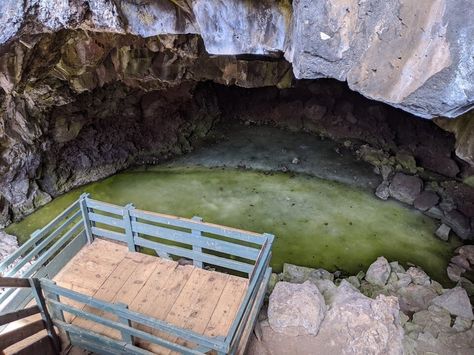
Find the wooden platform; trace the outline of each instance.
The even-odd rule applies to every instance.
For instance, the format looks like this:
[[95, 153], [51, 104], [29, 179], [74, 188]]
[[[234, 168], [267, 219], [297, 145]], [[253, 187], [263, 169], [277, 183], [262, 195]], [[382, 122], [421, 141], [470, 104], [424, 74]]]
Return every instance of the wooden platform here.
[[[136, 252], [129, 252], [125, 245], [101, 239], [95, 239], [93, 243], [82, 248], [54, 278], [58, 285], [111, 303], [122, 304], [130, 309], [177, 326], [210, 336], [226, 336], [248, 287], [248, 279], [222, 273], [197, 268], [191, 265], [180, 265], [176, 262]], [[65, 313], [66, 321], [73, 324], [116, 339], [122, 338], [120, 332], [96, 323]], [[170, 350], [141, 341], [136, 345], [159, 354], [169, 354]], [[86, 307], [86, 311], [115, 320], [113, 316], [98, 309]], [[62, 298], [61, 302], [83, 308], [84, 306]], [[167, 340], [193, 347], [179, 339], [167, 337]], [[140, 330], [151, 331], [142, 326]], [[157, 335], [166, 337], [162, 333]]]

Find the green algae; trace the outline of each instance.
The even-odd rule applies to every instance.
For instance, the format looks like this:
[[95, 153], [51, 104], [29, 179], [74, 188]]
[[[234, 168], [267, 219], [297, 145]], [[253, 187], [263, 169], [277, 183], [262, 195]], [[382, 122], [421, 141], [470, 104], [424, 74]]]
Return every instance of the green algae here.
[[253, 231], [273, 233], [276, 237], [273, 250], [272, 267], [280, 272], [284, 262], [313, 267], [321, 267], [333, 271], [337, 269], [352, 274], [365, 269], [381, 254], [390, 260], [419, 265], [435, 279], [444, 283], [448, 282], [445, 270], [453, 251], [460, 243], [457, 239], [446, 243], [434, 237], [435, 222], [417, 211], [405, 207], [393, 201], [381, 201], [365, 190], [305, 175], [300, 175], [217, 168], [154, 168], [150, 171], [127, 171], [98, 182], [87, 185], [59, 197], [22, 221], [9, 227], [7, 232], [17, 235], [23, 243], [32, 231], [44, 225], [86, 190], [93, 198], [121, 205], [131, 202], [138, 208], [186, 217], [201, 216], [206, 221]]

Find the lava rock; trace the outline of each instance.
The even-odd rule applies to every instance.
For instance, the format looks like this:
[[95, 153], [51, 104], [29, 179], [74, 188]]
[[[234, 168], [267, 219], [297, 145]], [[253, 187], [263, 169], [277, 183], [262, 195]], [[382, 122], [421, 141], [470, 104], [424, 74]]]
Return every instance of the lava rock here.
[[407, 271], [406, 273], [411, 277], [413, 283], [419, 285], [426, 286], [430, 285], [430, 279], [428, 275], [421, 269], [416, 267], [410, 267]]
[[462, 317], [469, 320], [473, 320], [474, 316], [469, 298], [467, 292], [463, 288], [459, 287], [455, 287], [455, 288], [447, 290], [441, 295], [433, 299], [432, 303], [447, 310], [451, 314], [457, 316]]
[[296, 336], [305, 335], [317, 335], [322, 321], [326, 312], [326, 305], [323, 297], [316, 286], [312, 283], [308, 281], [302, 284], [296, 284], [285, 282], [278, 282], [270, 296], [268, 310], [268, 320], [271, 327], [274, 331], [288, 335]]
[[451, 263], [450, 263], [447, 268], [447, 274], [449, 279], [455, 282], [457, 282], [460, 280], [461, 276], [466, 270], [458, 265]]
[[416, 312], [427, 309], [433, 299], [439, 295], [430, 287], [412, 284], [411, 284], [406, 287], [402, 287], [395, 292], [399, 300], [400, 305], [400, 309], [405, 313]]
[[389, 187], [389, 191], [391, 196], [396, 199], [402, 202], [409, 204], [413, 204], [416, 199], [420, 194], [422, 189], [423, 184], [421, 179], [417, 177], [408, 175], [401, 173], [397, 173], [392, 180]]
[[413, 203], [415, 208], [420, 209], [418, 210], [424, 211], [428, 210], [436, 205], [439, 201], [439, 197], [435, 192], [431, 191], [423, 191], [414, 201]]
[[454, 232], [462, 239], [471, 239], [474, 233], [471, 229], [470, 223], [469, 219], [460, 212], [456, 210], [451, 211], [444, 214], [444, 218], [442, 219], [443, 223], [451, 227]]

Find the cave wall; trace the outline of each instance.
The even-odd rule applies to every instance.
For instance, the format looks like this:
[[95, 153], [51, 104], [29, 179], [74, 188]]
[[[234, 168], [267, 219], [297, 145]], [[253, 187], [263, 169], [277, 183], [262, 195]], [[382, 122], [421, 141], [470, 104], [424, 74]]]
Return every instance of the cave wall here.
[[198, 82], [210, 80], [223, 84], [247, 87], [272, 85], [283, 86], [292, 82], [289, 64], [281, 61], [245, 60], [233, 56], [211, 57], [205, 51], [200, 37], [193, 35], [157, 36], [145, 39], [129, 35], [91, 32], [80, 30], [62, 30], [54, 33], [31, 35], [10, 43], [0, 58], [0, 96], [0, 225], [5, 225], [33, 211], [55, 196], [81, 184], [97, 180], [136, 163], [149, 163], [188, 151], [196, 140], [205, 135], [219, 115], [212, 87], [196, 86]]
[[455, 117], [471, 109], [474, 105], [474, 11], [471, 0], [377, 0], [360, 2], [356, 0], [253, 0], [71, 0], [3, 0], [0, 4], [0, 47], [16, 39], [35, 34], [56, 32], [66, 29], [80, 29], [100, 33], [127, 34], [143, 38], [166, 34], [197, 34], [201, 36], [207, 52], [214, 55], [256, 55], [280, 58], [284, 56], [292, 65], [292, 71], [297, 79], [334, 78], [348, 83], [349, 87], [369, 98], [384, 102], [420, 116], [428, 118], [440, 116]]
[[[474, 46], [469, 46], [471, 28], [461, 21], [470, 9], [450, 25], [444, 22], [455, 12], [448, 0], [427, 4], [423, 9], [400, 0], [358, 4], [352, 2], [262, 1], [212, 0], [180, 1], [59, 1], [39, 0], [20, 2], [8, 0], [0, 3], [0, 227], [28, 214], [54, 197], [76, 186], [105, 177], [135, 164], [154, 163], [188, 151], [209, 131], [217, 120], [235, 119], [262, 124], [274, 124], [288, 129], [308, 131], [345, 142], [351, 140], [363, 159], [380, 160], [379, 171], [387, 161], [395, 168], [399, 165], [431, 181], [451, 179], [455, 205], [469, 218], [471, 209], [464, 202], [470, 199], [470, 188], [459, 182], [473, 175], [473, 127], [469, 113], [456, 120], [436, 119], [436, 125], [348, 90], [355, 88], [367, 96], [374, 97], [369, 91], [380, 84], [380, 93], [397, 93], [397, 83], [408, 75], [421, 78], [415, 91], [398, 103], [383, 97], [374, 98], [427, 117], [443, 112], [452, 117], [472, 107], [471, 85], [474, 65], [463, 68]], [[430, 59], [439, 57], [430, 44], [432, 36], [449, 45], [450, 65], [423, 77], [406, 69], [425, 67]], [[405, 59], [402, 65], [392, 72], [360, 58], [374, 58], [363, 46], [371, 43], [384, 63], [391, 63], [389, 56], [396, 53], [386, 43], [400, 43], [399, 37], [411, 45], [400, 46]], [[351, 81], [353, 67], [367, 68], [369, 75], [363, 80]], [[399, 27], [406, 15], [411, 18], [408, 29]], [[458, 30], [461, 35], [456, 45], [449, 34]], [[348, 83], [338, 83], [321, 77], [333, 77]], [[425, 26], [425, 38], [419, 32], [418, 25]], [[379, 39], [370, 37], [376, 26]], [[419, 22], [412, 20], [413, 13], [420, 17]], [[415, 60], [421, 52], [427, 56]], [[459, 89], [465, 97], [459, 99]]]

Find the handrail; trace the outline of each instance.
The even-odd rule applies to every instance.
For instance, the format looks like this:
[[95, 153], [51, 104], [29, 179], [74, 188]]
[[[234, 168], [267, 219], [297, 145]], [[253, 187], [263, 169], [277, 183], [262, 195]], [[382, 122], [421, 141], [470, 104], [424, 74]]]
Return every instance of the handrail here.
[[14, 252], [0, 263], [0, 272], [2, 272], [13, 262], [20, 257], [25, 253], [35, 244], [42, 238], [51, 231], [56, 225], [67, 217], [75, 208], [79, 209], [79, 201], [75, 201], [70, 205], [60, 214], [45, 226], [42, 228], [37, 230], [31, 234], [31, 238], [24, 243]]
[[[23, 245], [9, 261], [13, 261], [37, 244], [18, 264], [8, 271], [7, 276], [13, 276], [20, 271], [28, 261], [35, 260], [29, 267], [22, 271], [24, 277], [44, 277], [40, 280], [15, 278], [16, 282], [8, 283], [8, 277], [2, 280], [10, 289], [0, 296], [0, 300], [7, 298], [20, 283], [25, 288], [35, 280], [36, 293], [43, 289], [49, 305], [53, 308], [54, 321], [56, 325], [71, 333], [103, 340], [103, 336], [88, 330], [78, 331], [82, 328], [64, 322], [64, 318], [56, 316], [65, 312], [97, 322], [116, 329], [122, 333], [123, 341], [116, 341], [110, 338], [105, 345], [120, 351], [130, 350], [133, 354], [144, 354], [149, 353], [133, 345], [133, 336], [187, 354], [200, 354], [212, 350], [222, 353], [233, 352], [237, 342], [250, 322], [254, 323], [255, 307], [260, 307], [263, 298], [261, 282], [268, 282], [269, 264], [274, 236], [270, 234], [259, 234], [203, 222], [199, 217], [188, 219], [139, 210], [130, 205], [123, 207], [90, 199], [88, 194], [84, 194], [45, 227], [33, 233], [32, 238]], [[94, 237], [103, 237], [128, 244], [129, 250], [133, 252], [142, 247], [154, 249], [160, 257], [170, 257], [170, 255], [192, 259], [196, 267], [202, 268], [204, 263], [248, 274], [248, 287], [240, 306], [226, 336], [222, 338], [215, 338], [203, 335], [130, 310], [125, 307], [109, 303], [59, 286], [49, 280], [87, 241], [92, 242]], [[130, 322], [139, 323], [199, 345], [195, 351], [133, 327]], [[63, 297], [118, 315], [119, 322], [110, 320], [62, 302]], [[1, 265], [9, 265], [5, 260]], [[60, 266], [48, 265], [54, 263]]]
[[[181, 328], [165, 322], [119, 306], [93, 297], [82, 294], [78, 292], [56, 285], [53, 281], [46, 279], [40, 279], [41, 287], [46, 291], [48, 302], [57, 305], [57, 302], [50, 302], [51, 297], [49, 294], [61, 296], [78, 302], [94, 308], [100, 309], [103, 311], [112, 313], [120, 317], [167, 333], [171, 333], [190, 342], [199, 343], [212, 349], [219, 350], [224, 346], [224, 342], [218, 339], [199, 334], [192, 331]], [[61, 303], [61, 308], [69, 308], [65, 306]]]
[[27, 278], [0, 277], [0, 287], [19, 288], [31, 288], [33, 294], [37, 305], [22, 309], [0, 315], [0, 327], [35, 314], [41, 314], [41, 319], [35, 321], [27, 324], [20, 329], [23, 331], [14, 330], [0, 335], [0, 353], [4, 349], [46, 328], [48, 336], [55, 351], [59, 354], [60, 348], [59, 339], [54, 328], [52, 320], [47, 309], [44, 297], [37, 279]]

